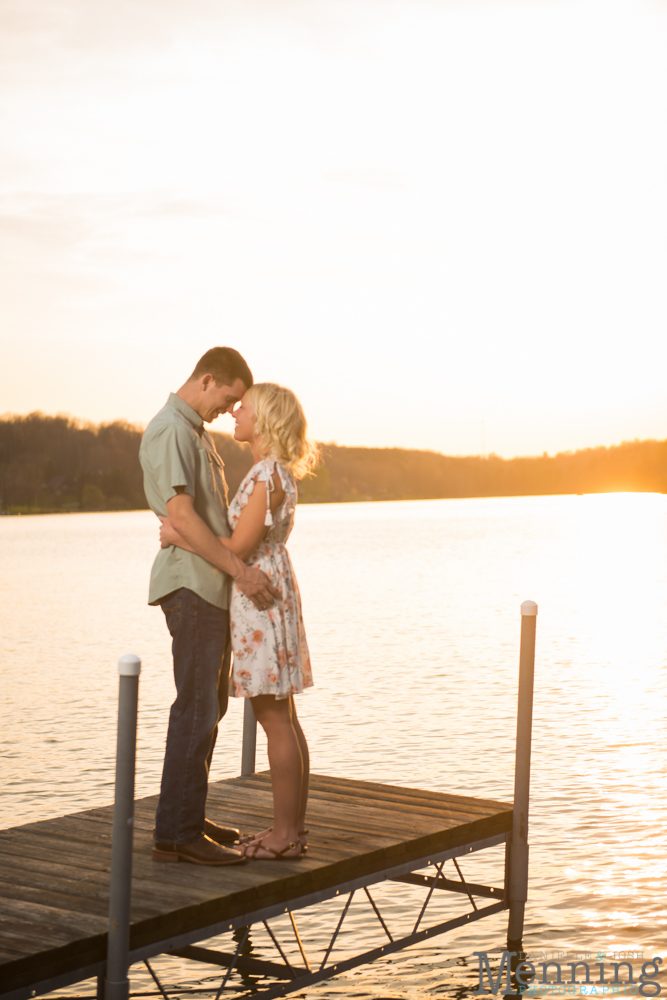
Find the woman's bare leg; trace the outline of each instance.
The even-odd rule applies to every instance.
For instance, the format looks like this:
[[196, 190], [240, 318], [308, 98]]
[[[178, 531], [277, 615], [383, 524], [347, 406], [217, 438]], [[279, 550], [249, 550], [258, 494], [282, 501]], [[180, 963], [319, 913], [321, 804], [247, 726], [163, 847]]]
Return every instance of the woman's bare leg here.
[[298, 828], [301, 842], [304, 847], [307, 842], [307, 837], [304, 832], [306, 828], [306, 815], [309, 787], [310, 765], [310, 760], [308, 744], [297, 716], [296, 707], [292, 697], [292, 722], [297, 738], [301, 752], [303, 764], [298, 823]]
[[[293, 707], [290, 699], [277, 699], [271, 695], [261, 695], [252, 699], [254, 714], [267, 735], [267, 749], [271, 774], [274, 808], [273, 829], [262, 840], [263, 846], [274, 851], [281, 851], [290, 843], [299, 843], [299, 824], [303, 783], [304, 764], [300, 742], [293, 723]], [[271, 857], [262, 853], [262, 848], [258, 848], [258, 857]], [[252, 847], [249, 854], [254, 854]]]

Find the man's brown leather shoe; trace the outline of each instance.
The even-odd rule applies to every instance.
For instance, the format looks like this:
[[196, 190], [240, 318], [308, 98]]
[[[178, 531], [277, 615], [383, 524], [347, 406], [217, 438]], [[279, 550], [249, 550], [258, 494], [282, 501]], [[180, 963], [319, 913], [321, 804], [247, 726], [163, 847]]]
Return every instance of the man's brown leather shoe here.
[[215, 843], [203, 834], [191, 843], [174, 845], [155, 843], [152, 854], [154, 860], [164, 862], [175, 862], [184, 861], [196, 864], [212, 866], [219, 866], [242, 863], [246, 863], [246, 858], [238, 851], [225, 848]]
[[[236, 828], [230, 828], [221, 826], [207, 819], [206, 819], [203, 833], [210, 839], [219, 844], [234, 843], [240, 840], [241, 836], [240, 831]], [[155, 841], [156, 831], [153, 827], [153, 838]]]
[[207, 819], [205, 820], [204, 831], [205, 835], [218, 844], [232, 843], [240, 838], [240, 832], [238, 829], [221, 826]]

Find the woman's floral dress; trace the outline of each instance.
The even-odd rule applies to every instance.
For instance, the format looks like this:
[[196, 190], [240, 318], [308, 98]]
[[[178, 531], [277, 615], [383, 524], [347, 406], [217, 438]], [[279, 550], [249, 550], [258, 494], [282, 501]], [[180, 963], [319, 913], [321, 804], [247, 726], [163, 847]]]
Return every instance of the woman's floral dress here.
[[[290, 471], [272, 459], [265, 459], [254, 465], [242, 482], [228, 509], [228, 518], [231, 529], [235, 529], [241, 513], [258, 481], [267, 483], [267, 534], [248, 560], [248, 564], [262, 569], [283, 597], [267, 610], [260, 610], [233, 585], [230, 610], [232, 647], [234, 655], [232, 694], [238, 697], [251, 697], [268, 694], [282, 699], [313, 685], [310, 661], [303, 622], [299, 589], [285, 543], [293, 527], [297, 497], [295, 481]], [[269, 506], [274, 472], [279, 476], [285, 496], [282, 504], [272, 517]]]

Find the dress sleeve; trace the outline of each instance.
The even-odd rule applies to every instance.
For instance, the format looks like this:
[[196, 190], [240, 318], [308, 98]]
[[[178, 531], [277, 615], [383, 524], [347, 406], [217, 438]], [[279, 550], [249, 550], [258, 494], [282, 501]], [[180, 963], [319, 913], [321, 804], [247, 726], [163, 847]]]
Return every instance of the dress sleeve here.
[[275, 463], [271, 460], [263, 460], [253, 467], [247, 475], [240, 487], [238, 493], [238, 499], [241, 510], [245, 507], [250, 496], [254, 492], [255, 482], [265, 482], [267, 485], [267, 510], [265, 518], [265, 525], [269, 526], [272, 525], [273, 521], [270, 509], [270, 494], [273, 489], [272, 475], [273, 477]]
[[277, 463], [271, 460], [263, 460], [255, 481], [266, 482], [266, 505], [267, 503], [264, 524], [267, 528], [273, 526], [273, 516], [271, 510], [271, 494], [274, 490], [273, 477], [278, 468]]

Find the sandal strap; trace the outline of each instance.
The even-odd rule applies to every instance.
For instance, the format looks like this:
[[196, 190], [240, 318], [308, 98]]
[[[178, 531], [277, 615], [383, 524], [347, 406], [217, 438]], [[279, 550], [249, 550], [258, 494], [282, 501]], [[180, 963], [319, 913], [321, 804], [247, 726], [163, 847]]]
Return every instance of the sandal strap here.
[[265, 847], [264, 849], [272, 852], [276, 858], [283, 856], [288, 850], [292, 850], [296, 848], [301, 846], [300, 841], [290, 843], [280, 851], [274, 851], [273, 849]]
[[[241, 845], [247, 845], [253, 842], [257, 838], [258, 834], [247, 834], [239, 837], [236, 842]], [[272, 833], [273, 827], [269, 827], [267, 831]]]
[[[245, 847], [244, 853], [246, 857], [251, 858], [255, 858], [257, 854], [257, 850], [262, 846], [262, 839], [251, 843]], [[249, 848], [253, 848], [253, 853], [251, 854], [248, 853]], [[265, 847], [264, 850], [268, 850]]]

